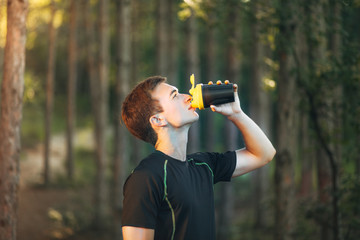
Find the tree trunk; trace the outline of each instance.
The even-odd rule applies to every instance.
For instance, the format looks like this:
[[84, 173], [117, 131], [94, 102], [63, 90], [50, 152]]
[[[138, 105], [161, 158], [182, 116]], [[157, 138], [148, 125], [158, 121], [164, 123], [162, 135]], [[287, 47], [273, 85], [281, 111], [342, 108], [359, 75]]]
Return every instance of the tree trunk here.
[[[131, 79], [134, 80], [129, 82], [129, 87], [132, 88], [137, 82], [139, 76], [138, 75], [139, 71], [137, 63], [140, 62], [139, 57], [139, 49], [135, 46], [138, 46], [140, 39], [140, 32], [135, 30], [139, 28], [139, 20], [142, 16], [140, 11], [142, 4], [136, 0], [132, 0], [131, 4], [132, 6], [132, 32], [131, 30], [132, 41], [131, 45], [133, 45], [131, 55], [132, 53], [131, 75]], [[136, 165], [140, 162], [143, 155], [143, 151], [146, 147], [146, 142], [132, 136], [129, 138], [131, 148], [130, 155], [130, 163]]]
[[[260, 5], [259, 1], [252, 1], [252, 16], [251, 23], [252, 21], [251, 34], [252, 37], [251, 66], [250, 101], [249, 114], [253, 121], [256, 122], [265, 133], [270, 137], [270, 99], [265, 90], [263, 82], [264, 72], [263, 62], [264, 54], [262, 43], [260, 41], [260, 23], [258, 18], [259, 6]], [[254, 225], [257, 229], [265, 227], [266, 223], [266, 214], [263, 206], [265, 196], [268, 196], [268, 177], [269, 165], [268, 165], [253, 172], [252, 174], [254, 181]]]
[[[234, 83], [239, 83], [239, 79], [240, 65], [238, 45], [240, 37], [240, 20], [238, 17], [238, 5], [230, 2], [227, 7], [228, 14], [227, 23], [227, 38], [226, 61], [226, 75], [224, 80], [227, 79]], [[232, 238], [232, 230], [234, 214], [234, 204], [235, 202], [232, 184], [228, 183], [224, 183], [222, 187], [221, 200], [222, 204], [219, 211], [219, 223], [218, 238], [226, 240]], [[224, 121], [225, 137], [224, 135], [226, 150], [235, 150], [240, 147], [238, 130], [234, 124], [225, 118]]]
[[[316, 143], [311, 135], [309, 123], [309, 114], [305, 109], [300, 107], [300, 111], [299, 134], [299, 163], [298, 163], [301, 167], [301, 177], [299, 186], [298, 191], [298, 195], [301, 200], [314, 200], [315, 195], [314, 180], [315, 165], [316, 161], [315, 152], [314, 147]], [[304, 76], [309, 76], [308, 51], [308, 45], [306, 39], [306, 32], [309, 31], [308, 27], [310, 23], [306, 17], [299, 19], [299, 26], [296, 30], [295, 35], [295, 42], [296, 42], [294, 50], [296, 62], [297, 76], [300, 81], [303, 81]], [[306, 7], [302, 7], [298, 9], [300, 16], [307, 16], [307, 10], [308, 4]]]
[[[203, 83], [207, 84], [206, 83], [210, 81], [216, 82], [216, 58], [215, 49], [216, 43], [215, 38], [214, 15], [213, 9], [209, 6], [208, 15], [207, 27], [206, 32], [206, 58], [205, 71], [206, 75], [205, 75]], [[206, 126], [204, 127], [209, 131], [205, 131], [205, 147], [206, 151], [214, 151], [215, 147], [216, 131], [214, 131], [215, 127], [215, 123], [214, 114], [211, 110], [206, 110], [205, 115], [206, 120], [205, 122]], [[211, 2], [209, 0], [208, 3], [210, 6]]]
[[[340, 232], [338, 200], [338, 169], [341, 152], [340, 146], [341, 136], [337, 133], [338, 129], [341, 125], [341, 106], [342, 90], [341, 83], [337, 82], [337, 86], [330, 86], [324, 85], [324, 95], [322, 100], [328, 108], [325, 114], [319, 114], [318, 107], [314, 109], [313, 121], [318, 121], [316, 131], [320, 145], [319, 149], [322, 159], [327, 159], [326, 168], [324, 167], [324, 163], [318, 165], [319, 177], [320, 188], [319, 189], [319, 200], [324, 204], [330, 204], [332, 209], [331, 228], [328, 227], [329, 223], [324, 222], [321, 227], [323, 234], [322, 239], [329, 238], [330, 233], [334, 240], [341, 239]], [[318, 17], [313, 19], [318, 20], [316, 27], [319, 33], [319, 41], [316, 47], [316, 53], [318, 53], [319, 67], [325, 61], [329, 61], [335, 66], [340, 63], [340, 18], [340, 5], [336, 3], [330, 5], [330, 13], [327, 12], [330, 1], [322, 0], [314, 7], [314, 15]], [[328, 40], [325, 35], [328, 28], [332, 30], [331, 32], [330, 51], [332, 55], [332, 59], [328, 59]], [[327, 25], [327, 19], [332, 18], [331, 24]], [[328, 191], [331, 186], [331, 192]]]
[[19, 176], [20, 166], [19, 166], [21, 143], [20, 142], [20, 129], [22, 117], [22, 104], [24, 84], [25, 58], [26, 26], [26, 17], [28, 9], [28, 1], [24, 0], [8, 0], [7, 9], [7, 34], [4, 55], [3, 78], [1, 92], [1, 106], [0, 129], [0, 224], [0, 240], [16, 240], [17, 214]]
[[278, 94], [277, 136], [277, 154], [275, 174], [275, 239], [280, 240], [290, 240], [294, 238], [293, 234], [295, 226], [295, 189], [294, 176], [295, 148], [297, 144], [296, 140], [297, 136], [295, 129], [298, 127], [295, 120], [297, 106], [295, 90], [295, 79], [293, 75], [294, 62], [290, 50], [294, 44], [294, 29], [295, 23], [294, 18], [294, 12], [295, 6], [284, 0], [280, 0], [280, 4], [281, 8], [278, 9], [279, 23], [280, 25], [277, 43], [278, 50], [277, 54], [279, 59]]
[[108, 47], [108, 36], [106, 14], [107, 16], [107, 2], [101, 0], [99, 8], [100, 12], [99, 37], [100, 39], [99, 61], [97, 66], [95, 58], [97, 52], [93, 24], [91, 2], [84, 0], [84, 6], [86, 13], [86, 20], [87, 50], [87, 66], [89, 70], [90, 88], [92, 107], [94, 117], [95, 127], [94, 133], [96, 149], [96, 174], [94, 194], [94, 224], [95, 228], [102, 229], [104, 226], [106, 216], [107, 196], [107, 187], [105, 174], [106, 170], [107, 157], [105, 147], [107, 115], [107, 100], [108, 78], [108, 73], [107, 69], [108, 65], [108, 55], [107, 51]]
[[121, 122], [121, 105], [129, 91], [131, 78], [131, 21], [131, 14], [132, 8], [130, 0], [122, 0], [117, 5], [118, 18], [117, 19], [117, 35], [118, 49], [117, 53], [118, 61], [118, 67], [116, 87], [117, 102], [115, 112], [115, 132], [114, 165], [114, 187], [113, 192], [115, 231], [115, 239], [121, 239], [121, 217], [123, 196], [122, 191], [126, 175], [126, 171], [128, 167], [130, 153], [128, 141], [128, 133], [125, 127]]
[[303, 112], [302, 111], [301, 116], [300, 131], [301, 133], [299, 137], [299, 147], [301, 150], [300, 156], [301, 162], [301, 180], [299, 188], [299, 196], [301, 200], [313, 200], [314, 194], [314, 189], [313, 185], [314, 181], [313, 177], [314, 169], [314, 164], [312, 164], [316, 162], [316, 156], [315, 158], [313, 147], [315, 143], [313, 139], [310, 135], [309, 126], [308, 121], [309, 123], [309, 118], [307, 113]]
[[[90, 87], [91, 103], [93, 116], [95, 124], [94, 138], [96, 143], [98, 141], [97, 139], [99, 124], [98, 122], [99, 120], [97, 116], [99, 113], [99, 105], [97, 104], [99, 97], [99, 93], [96, 79], [98, 78], [98, 69], [95, 63], [96, 47], [95, 37], [93, 28], [94, 22], [92, 18], [92, 6], [88, 0], [83, 0], [82, 4], [83, 4], [85, 15], [85, 24], [86, 44], [86, 48], [87, 52], [86, 59], [87, 68], [89, 76]], [[96, 145], [96, 159], [98, 155], [99, 151]]]
[[69, 180], [73, 180], [74, 176], [74, 153], [73, 147], [74, 131], [76, 127], [76, 93], [77, 71], [77, 1], [76, 0], [72, 0], [70, 4], [70, 25], [69, 32], [68, 55], [68, 88], [67, 114], [67, 151], [67, 174]]
[[[185, 77], [190, 77], [191, 74], [195, 74], [195, 79], [200, 80], [200, 72], [199, 53], [198, 38], [197, 23], [193, 9], [192, 14], [187, 21], [187, 31], [186, 29], [187, 47], [186, 51], [187, 59], [187, 76]], [[189, 138], [187, 150], [188, 153], [193, 153], [200, 150], [200, 122], [198, 121], [191, 126], [189, 133]], [[187, 89], [191, 89], [190, 82], [191, 81], [187, 81]]]
[[156, 31], [156, 60], [157, 58], [156, 67], [156, 75], [167, 76], [169, 84], [177, 85], [176, 74], [176, 65], [175, 67], [177, 51], [176, 36], [177, 31], [176, 26], [176, 13], [174, 7], [175, 6], [174, 1], [168, 0], [157, 0]]
[[169, 0], [157, 0], [157, 5], [156, 3], [157, 8], [156, 21], [156, 57], [157, 61], [156, 66], [156, 75], [167, 76], [168, 72], [169, 50], [169, 39], [170, 35], [169, 22], [168, 5], [170, 5]]
[[177, 8], [176, 10], [177, 5], [175, 1], [170, 0], [166, 0], [169, 2], [168, 5], [168, 22], [169, 28], [168, 26], [169, 36], [169, 44], [168, 49], [169, 47], [168, 58], [168, 73], [167, 71], [168, 80], [169, 84], [171, 84], [175, 86], [179, 86], [179, 81], [177, 75], [177, 62], [179, 50], [178, 45], [179, 47], [178, 40], [178, 31], [179, 33], [177, 22], [176, 23], [177, 15]]
[[[326, 35], [328, 28], [326, 21], [329, 17], [326, 13], [329, 1], [323, 0], [310, 4], [311, 34], [309, 40], [310, 49], [309, 50], [310, 55], [309, 68], [314, 69], [312, 75], [317, 82], [318, 89], [316, 94], [313, 92], [308, 95], [310, 106], [310, 117], [313, 124], [318, 143], [317, 154], [318, 186], [318, 200], [322, 206], [331, 206], [332, 214], [331, 219], [327, 215], [322, 216], [320, 223], [321, 239], [328, 239], [332, 238], [336, 240], [340, 239], [339, 211], [338, 208], [338, 161], [340, 152], [335, 140], [336, 138], [336, 123], [333, 119], [339, 118], [337, 108], [337, 98], [341, 92], [337, 87], [326, 85], [319, 76], [319, 72], [322, 73], [324, 63], [332, 62], [328, 58], [328, 39]], [[336, 45], [336, 36], [330, 46], [336, 61], [338, 53], [333, 52]], [[338, 23], [336, 22], [330, 25], [331, 29], [333, 28], [338, 29]], [[336, 11], [331, 14], [333, 18], [338, 18]]]
[[109, 78], [108, 74], [109, 62], [109, 31], [108, 20], [109, 16], [108, 5], [108, 0], [99, 0], [99, 27], [98, 31], [99, 41], [99, 55], [98, 60], [99, 78], [97, 82], [98, 100], [95, 104], [98, 105], [98, 114], [94, 117], [98, 118], [97, 122], [96, 131], [97, 158], [96, 163], [97, 167], [96, 172], [95, 195], [95, 226], [100, 229], [103, 229], [106, 217], [107, 203], [107, 197], [106, 170], [107, 163], [106, 140], [106, 134], [108, 118], [108, 84]]
[[[95, 103], [96, 103], [98, 98], [97, 95], [98, 94], [96, 86], [96, 78], [98, 78], [98, 71], [97, 67], [95, 63], [95, 56], [96, 52], [94, 30], [93, 28], [94, 22], [92, 18], [92, 8], [90, 2], [87, 0], [83, 0], [82, 3], [84, 10], [85, 14], [85, 18], [86, 52], [87, 52], [86, 59], [87, 68], [89, 76], [90, 89], [92, 108], [95, 124], [95, 128], [98, 125], [96, 116], [98, 113], [98, 107]], [[94, 138], [95, 136], [97, 134], [94, 134]]]
[[[85, 15], [85, 24], [86, 46], [86, 52], [87, 50], [86, 60], [87, 68], [89, 76], [92, 111], [95, 124], [95, 129], [94, 134], [95, 142], [97, 142], [97, 137], [96, 139], [97, 134], [98, 122], [98, 118], [96, 117], [99, 113], [99, 107], [97, 103], [99, 96], [98, 98], [99, 91], [98, 91], [96, 79], [98, 78], [98, 70], [95, 62], [96, 46], [93, 26], [94, 22], [92, 18], [92, 8], [90, 2], [87, 0], [83, 0], [82, 4], [83, 4]], [[96, 145], [96, 154], [98, 154], [98, 149]]]
[[137, 83], [139, 69], [137, 63], [141, 60], [137, 60], [139, 59], [139, 52], [137, 48], [140, 39], [140, 35], [138, 31], [135, 30], [138, 29], [139, 22], [138, 24], [140, 17], [141, 19], [140, 7], [141, 3], [137, 0], [133, 0], [132, 3], [132, 17], [131, 15], [132, 23], [131, 27], [132, 29], [132, 41], [131, 45], [135, 47], [132, 47], [132, 53], [131, 51], [132, 57], [131, 78], [134, 80], [130, 82], [130, 88], [132, 88], [133, 87], [135, 83]]
[[[343, 116], [343, 87], [341, 82], [337, 81], [337, 84], [330, 95], [330, 102], [332, 109], [330, 118], [332, 122], [330, 131], [333, 139], [330, 146], [332, 150], [335, 160], [335, 164], [331, 164], [332, 168], [333, 181], [336, 181], [332, 183], [333, 195], [332, 203], [333, 209], [333, 225], [334, 227], [333, 232], [335, 240], [339, 239], [343, 239], [344, 234], [341, 230], [341, 217], [340, 213], [338, 209], [339, 201], [337, 196], [339, 176], [338, 172], [338, 168], [341, 164], [342, 154], [342, 149], [341, 145], [344, 140], [342, 136]], [[341, 39], [341, 25], [342, 21], [341, 12], [341, 6], [340, 2], [334, 0], [330, 1], [331, 5], [331, 10], [330, 14], [333, 18], [331, 25], [333, 29], [331, 37], [331, 46], [330, 50], [333, 56], [332, 63], [334, 65], [342, 65], [341, 62], [342, 58], [341, 53], [342, 44]]]
[[51, 11], [51, 16], [49, 24], [49, 45], [48, 52], [49, 50], [48, 61], [48, 65], [46, 81], [46, 94], [45, 117], [45, 132], [44, 155], [44, 184], [47, 185], [50, 183], [50, 158], [51, 136], [51, 132], [52, 118], [53, 108], [54, 88], [53, 90], [54, 82], [55, 66], [56, 52], [55, 48], [56, 44], [56, 30], [54, 26], [54, 18], [56, 10], [54, 1], [51, 1], [50, 5]]
[[[4, 57], [3, 55], [4, 51], [3, 47], [1, 47], [0, 50], [0, 71], [2, 74], [3, 70], [3, 65]], [[6, 5], [6, 1], [4, 0], [0, 0], [0, 9], [1, 13], [4, 12], [2, 9], [5, 9]], [[0, 14], [0, 22], [4, 22], [6, 16]], [[0, 86], [2, 82], [2, 78], [0, 78]], [[0, 92], [0, 100], [1, 98], [1, 90]], [[1, 31], [3, 30], [1, 29], [0, 29]]]

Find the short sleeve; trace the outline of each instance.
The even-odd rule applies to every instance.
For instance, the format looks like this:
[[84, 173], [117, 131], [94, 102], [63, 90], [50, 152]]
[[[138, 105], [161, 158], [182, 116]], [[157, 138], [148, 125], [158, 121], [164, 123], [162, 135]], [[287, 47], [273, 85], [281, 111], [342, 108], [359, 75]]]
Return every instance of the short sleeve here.
[[213, 172], [214, 178], [214, 184], [221, 181], [230, 181], [236, 166], [236, 153], [233, 151], [227, 151], [229, 152], [221, 153], [204, 153], [208, 155], [207, 156], [206, 159]]
[[161, 179], [151, 174], [147, 171], [136, 171], [130, 175], [124, 185], [124, 196], [123, 205], [122, 222], [122, 226], [128, 226], [141, 227], [146, 228], [155, 229], [156, 223], [157, 213], [162, 201], [163, 192], [163, 188], [161, 184]]

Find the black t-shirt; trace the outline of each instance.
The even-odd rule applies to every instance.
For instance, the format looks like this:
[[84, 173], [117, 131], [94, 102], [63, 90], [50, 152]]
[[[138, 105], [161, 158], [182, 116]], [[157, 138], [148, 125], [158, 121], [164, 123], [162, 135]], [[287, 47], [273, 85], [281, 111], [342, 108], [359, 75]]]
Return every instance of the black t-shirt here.
[[159, 151], [155, 151], [141, 162], [128, 178], [124, 186], [124, 199], [122, 219], [122, 225], [146, 228], [155, 229], [155, 239], [163, 240], [172, 239], [178, 240], [182, 239], [187, 240], [210, 240], [215, 239], [215, 221], [213, 184], [222, 181], [230, 181], [236, 165], [236, 156], [235, 152], [227, 152], [223, 154], [217, 153], [200, 153], [192, 154], [187, 156], [187, 161], [180, 161], [170, 157]]

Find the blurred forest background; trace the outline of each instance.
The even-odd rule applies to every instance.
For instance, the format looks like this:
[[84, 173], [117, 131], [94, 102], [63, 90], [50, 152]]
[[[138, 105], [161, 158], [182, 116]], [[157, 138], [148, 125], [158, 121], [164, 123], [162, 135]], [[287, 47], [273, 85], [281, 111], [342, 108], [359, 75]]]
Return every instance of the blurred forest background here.
[[[189, 75], [195, 73], [196, 83], [228, 79], [238, 84], [242, 108], [266, 132], [277, 150], [275, 158], [268, 166], [227, 183], [216, 185], [217, 239], [308, 240], [360, 240], [360, 97], [360, 0], [184, 0], [65, 0], [32, 0], [26, 1], [0, 0], [0, 70], [2, 78], [1, 106], [0, 195], [0, 239], [42, 240], [47, 239], [121, 239], [120, 219], [122, 204], [122, 186], [126, 177], [141, 159], [154, 150], [151, 146], [134, 139], [120, 123], [119, 114], [122, 100], [135, 84], [148, 76], [163, 75], [183, 93], [190, 89]], [[204, 110], [199, 112], [201, 120], [190, 129], [189, 152], [234, 150], [242, 145], [241, 137], [223, 117]], [[10, 10], [15, 14], [26, 16], [25, 70], [19, 74], [20, 84], [11, 89], [7, 67], [13, 59], [7, 56], [7, 45], [19, 50], [18, 41], [6, 39], [7, 32], [18, 27], [22, 22], [11, 20]], [[18, 129], [20, 122], [7, 125], [4, 120], [9, 113], [5, 108], [14, 104], [5, 95], [18, 93], [22, 101], [12, 111], [21, 121], [21, 144], [14, 134], [6, 135], [4, 129]], [[21, 148], [21, 153], [4, 157], [8, 146]], [[25, 4], [20, 11], [11, 10], [9, 3]], [[16, 169], [21, 171], [7, 171], [9, 165]], [[11, 193], [5, 191], [5, 185], [10, 187]], [[12, 138], [12, 145], [3, 144]]]

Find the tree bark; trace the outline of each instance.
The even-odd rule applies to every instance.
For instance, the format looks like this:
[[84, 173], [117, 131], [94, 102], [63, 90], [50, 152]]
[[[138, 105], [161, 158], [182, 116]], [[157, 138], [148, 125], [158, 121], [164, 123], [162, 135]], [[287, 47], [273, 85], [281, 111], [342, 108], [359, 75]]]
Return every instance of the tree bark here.
[[44, 156], [44, 184], [47, 185], [50, 183], [50, 158], [51, 136], [52, 114], [53, 113], [54, 83], [55, 66], [56, 52], [56, 30], [54, 26], [54, 18], [56, 10], [54, 1], [51, 1], [50, 5], [51, 11], [51, 16], [49, 24], [49, 45], [48, 49], [49, 53], [48, 58], [48, 65], [46, 81], [46, 95], [45, 118], [45, 133]]
[[[226, 57], [226, 68], [225, 79], [227, 79], [234, 83], [239, 83], [240, 62], [239, 55], [238, 45], [240, 37], [240, 20], [238, 17], [239, 5], [230, 2], [227, 6], [227, 26], [226, 33], [228, 41], [227, 40]], [[221, 198], [222, 205], [220, 205], [219, 218], [218, 238], [226, 240], [232, 238], [232, 230], [234, 214], [234, 204], [235, 202], [232, 184], [224, 183], [222, 187]], [[239, 132], [235, 125], [231, 123], [228, 119], [224, 119], [224, 135], [226, 150], [235, 150], [239, 148]]]
[[[309, 122], [310, 121], [308, 112], [303, 108], [299, 107], [300, 111], [299, 134], [299, 164], [301, 167], [301, 177], [300, 184], [298, 190], [298, 195], [300, 200], [314, 200], [315, 195], [314, 178], [315, 166], [316, 160], [314, 147], [316, 142], [312, 136], [311, 138], [311, 133], [310, 129]], [[306, 37], [310, 23], [306, 16], [307, 16], [308, 12], [306, 9], [309, 5], [305, 5], [298, 8], [299, 14], [306, 17], [299, 19], [299, 26], [296, 30], [295, 35], [295, 41], [296, 43], [294, 49], [296, 64], [297, 76], [300, 81], [303, 81], [304, 76], [309, 76], [309, 65], [308, 60], [309, 56], [308, 45]]]
[[[263, 60], [264, 56], [264, 51], [262, 43], [260, 41], [260, 22], [258, 17], [260, 2], [257, 0], [253, 1], [251, 6], [252, 12], [251, 25], [252, 23], [251, 32], [252, 41], [251, 50], [251, 67], [250, 100], [249, 115], [260, 127], [270, 137], [270, 99], [265, 90], [263, 82], [264, 72]], [[254, 224], [255, 228], [263, 228], [266, 224], [266, 215], [264, 207], [264, 199], [268, 194], [268, 177], [269, 166], [267, 165], [253, 172], [252, 176], [254, 180], [254, 215], [255, 219]]]
[[294, 62], [290, 50], [294, 44], [294, 32], [296, 25], [294, 17], [294, 12], [295, 6], [284, 0], [280, 0], [280, 4], [281, 8], [278, 9], [279, 23], [279, 33], [277, 41], [277, 53], [279, 60], [278, 93], [277, 135], [277, 155], [275, 173], [275, 239], [280, 240], [290, 240], [294, 238], [295, 218], [295, 191], [294, 174], [295, 148], [297, 145], [297, 135], [295, 130], [298, 127], [296, 121], [297, 98], [295, 92], [295, 79], [293, 74]]
[[77, 72], [77, 2], [79, 2], [75, 0], [70, 1], [70, 21], [68, 51], [68, 88], [67, 114], [67, 132], [66, 136], [67, 150], [67, 174], [70, 181], [74, 179], [74, 156], [73, 143], [76, 125], [76, 94]]
[[3, 77], [1, 93], [0, 141], [0, 240], [16, 240], [17, 214], [19, 176], [20, 167], [19, 165], [21, 144], [20, 141], [20, 129], [22, 117], [22, 104], [24, 84], [25, 58], [26, 26], [26, 17], [28, 9], [28, 1], [24, 0], [8, 0], [7, 9], [7, 31], [6, 44], [4, 52], [4, 58]]
[[97, 134], [96, 135], [97, 155], [96, 164], [97, 168], [96, 172], [95, 195], [95, 226], [100, 229], [104, 228], [107, 211], [107, 197], [106, 170], [107, 164], [106, 141], [106, 134], [108, 118], [108, 111], [107, 107], [108, 103], [108, 84], [109, 78], [108, 74], [109, 62], [109, 21], [108, 0], [99, 0], [99, 27], [98, 31], [99, 41], [99, 54], [98, 61], [99, 78], [97, 82], [98, 100], [95, 104], [98, 105], [98, 114], [94, 117], [98, 118], [96, 129]]
[[[192, 9], [192, 15], [187, 20], [186, 27], [187, 27], [186, 31], [187, 47], [186, 51], [187, 65], [187, 76], [185, 77], [190, 77], [191, 73], [195, 75], [195, 79], [199, 80], [200, 78], [199, 52], [198, 39], [197, 23], [194, 11]], [[193, 153], [200, 150], [200, 124], [198, 120], [197, 122], [193, 124], [189, 131], [189, 139], [187, 147], [187, 153]], [[191, 89], [190, 82], [191, 81], [187, 81], [187, 89]]]
[[301, 123], [300, 122], [301, 133], [299, 137], [299, 146], [302, 150], [300, 154], [301, 164], [301, 180], [299, 188], [299, 194], [300, 200], [313, 200], [314, 194], [314, 189], [315, 190], [313, 185], [314, 181], [314, 168], [316, 160], [314, 153], [313, 147], [315, 144], [315, 142], [311, 136], [309, 129], [309, 117], [307, 112], [302, 112]]
[[[96, 174], [94, 194], [94, 228], [101, 229], [105, 227], [104, 225], [106, 217], [107, 203], [107, 187], [105, 174], [106, 170], [107, 157], [105, 145], [106, 135], [107, 111], [107, 100], [108, 78], [108, 52], [107, 54], [108, 45], [107, 14], [107, 1], [103, 0], [99, 2], [100, 19], [99, 28], [99, 36], [100, 40], [99, 47], [99, 51], [97, 51], [94, 31], [93, 27], [94, 23], [92, 15], [92, 7], [90, 1], [83, 0], [84, 6], [86, 13], [86, 23], [87, 53], [87, 65], [89, 73], [92, 110], [94, 117], [95, 127], [94, 135], [96, 146], [95, 150], [96, 154], [95, 162], [96, 164]], [[95, 58], [99, 54], [97, 63]]]
[[[338, 210], [338, 163], [340, 149], [336, 143], [336, 121], [339, 113], [336, 108], [339, 95], [342, 92], [335, 86], [330, 86], [323, 82], [319, 76], [323, 71], [323, 65], [332, 61], [328, 57], [328, 39], [326, 36], [328, 28], [333, 30], [338, 28], [338, 21], [329, 26], [326, 21], [329, 17], [326, 12], [329, 2], [326, 0], [311, 3], [310, 8], [311, 34], [309, 40], [309, 54], [310, 58], [308, 66], [314, 69], [312, 75], [316, 81], [318, 88], [316, 93], [307, 90], [310, 107], [310, 118], [314, 128], [315, 133], [317, 137], [318, 147], [316, 151], [317, 155], [318, 191], [318, 200], [322, 206], [331, 206], [332, 212], [332, 217], [323, 216], [319, 222], [321, 234], [321, 239], [328, 239], [331, 237], [335, 240], [340, 239], [339, 208]], [[334, 52], [334, 47], [337, 45], [335, 35], [329, 49], [333, 51], [334, 59], [337, 60], [338, 52]], [[337, 11], [331, 12], [332, 18], [337, 18]]]
[[133, 0], [132, 3], [132, 7], [131, 24], [132, 32], [131, 37], [132, 35], [132, 41], [131, 45], [133, 45], [131, 55], [132, 53], [132, 57], [131, 78], [135, 81], [131, 81], [130, 86], [131, 89], [137, 81], [139, 69], [138, 68], [138, 64], [137, 64], [140, 60], [138, 48], [135, 46], [138, 46], [140, 40], [140, 36], [139, 31], [136, 30], [139, 28], [139, 19], [141, 18], [141, 14], [140, 9], [141, 4], [139, 0]]
[[[83, 0], [82, 5], [83, 3], [85, 15], [85, 24], [86, 46], [87, 53], [86, 58], [87, 70], [88, 70], [90, 86], [90, 90], [92, 109], [95, 126], [94, 137], [96, 143], [97, 129], [98, 125], [99, 125], [97, 116], [99, 113], [99, 108], [98, 104], [94, 104], [98, 101], [98, 95], [99, 93], [96, 80], [98, 77], [98, 69], [95, 63], [96, 47], [94, 31], [93, 27], [94, 23], [92, 16], [92, 8], [90, 2], [87, 0]], [[98, 152], [98, 150], [95, 151]]]
[[178, 25], [176, 21], [177, 11], [176, 6], [177, 8], [177, 3], [171, 0], [166, 0], [169, 2], [168, 5], [168, 19], [169, 43], [168, 64], [168, 68], [167, 72], [168, 80], [169, 84], [171, 84], [175, 86], [179, 86], [179, 80], [177, 76], [177, 62], [179, 50], [178, 35], [179, 30], [178, 29]]
[[114, 164], [114, 183], [113, 196], [114, 205], [115, 239], [121, 239], [121, 217], [123, 196], [122, 191], [126, 176], [126, 171], [128, 168], [129, 158], [130, 154], [128, 140], [128, 133], [125, 127], [121, 122], [121, 105], [129, 91], [131, 78], [131, 59], [132, 55], [131, 46], [131, 20], [132, 8], [130, 0], [122, 0], [117, 5], [118, 18], [117, 19], [117, 35], [118, 49], [117, 53], [118, 63], [118, 67], [116, 86], [116, 92], [117, 102], [115, 111], [115, 131]]
[[169, 26], [169, 20], [168, 5], [170, 5], [169, 0], [157, 0], [157, 5], [156, 3], [157, 8], [156, 21], [156, 57], [157, 61], [156, 66], [156, 75], [167, 76], [168, 72], [169, 50], [170, 31]]
[[[205, 2], [208, 4], [208, 12], [207, 10], [208, 17], [206, 33], [206, 57], [205, 72], [206, 74], [204, 78], [204, 83], [211, 81], [216, 82], [216, 56], [215, 52], [216, 40], [215, 41], [214, 10], [211, 4], [211, 0], [209, 0]], [[205, 123], [205, 127], [208, 131], [205, 132], [205, 145], [206, 151], [213, 151], [215, 148], [215, 141], [216, 137], [215, 124], [214, 113], [208, 109], [205, 113], [206, 122]]]
[[[331, 164], [332, 168], [332, 177], [333, 179], [332, 188], [334, 192], [332, 201], [333, 213], [333, 222], [334, 230], [333, 228], [334, 239], [343, 239], [343, 233], [341, 230], [341, 217], [339, 207], [339, 200], [337, 196], [338, 194], [338, 180], [339, 182], [338, 166], [341, 166], [342, 152], [342, 143], [344, 140], [342, 136], [341, 130], [343, 125], [343, 86], [341, 82], [337, 81], [337, 83], [330, 95], [330, 105], [332, 108], [330, 115], [330, 122], [331, 120], [330, 129], [331, 135], [333, 139], [331, 142], [330, 147], [333, 153], [334, 157], [334, 164]], [[341, 43], [341, 25], [342, 21], [341, 10], [341, 3], [335, 0], [331, 0], [330, 3], [331, 10], [330, 14], [332, 17], [331, 26], [333, 30], [331, 36], [330, 50], [332, 53], [332, 63], [334, 66], [341, 65], [342, 58], [341, 53]]]
[[[139, 48], [135, 47], [140, 43], [140, 31], [136, 31], [139, 27], [140, 19], [142, 15], [140, 10], [143, 5], [140, 1], [136, 0], [132, 0], [131, 5], [132, 19], [131, 24], [132, 22], [132, 29], [131, 33], [132, 39], [131, 47], [132, 51], [131, 78], [134, 80], [129, 82], [129, 87], [132, 88], [136, 84], [139, 77], [139, 72], [138, 63], [140, 62], [139, 58]], [[145, 147], [147, 143], [137, 138], [131, 136], [129, 140], [130, 140], [131, 149], [130, 154], [130, 162], [136, 166], [141, 160], [143, 156]]]

